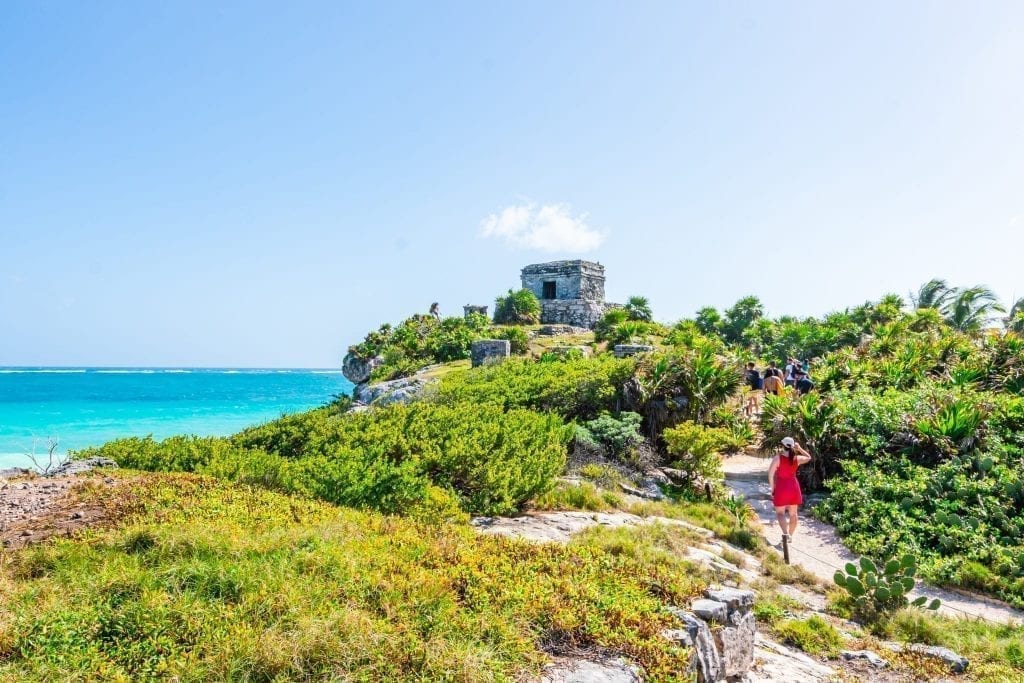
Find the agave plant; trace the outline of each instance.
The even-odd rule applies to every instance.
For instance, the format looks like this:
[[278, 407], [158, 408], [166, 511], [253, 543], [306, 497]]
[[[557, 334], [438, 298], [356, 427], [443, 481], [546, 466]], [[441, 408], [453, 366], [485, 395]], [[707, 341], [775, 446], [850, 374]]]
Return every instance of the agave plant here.
[[745, 498], [741, 495], [730, 495], [729, 497], [722, 500], [722, 504], [725, 508], [734, 518], [738, 527], [743, 527], [756, 516], [755, 510], [747, 503]]
[[993, 313], [1005, 312], [1005, 308], [1000, 304], [993, 291], [978, 284], [977, 286], [955, 290], [953, 297], [946, 302], [942, 309], [947, 323], [956, 329], [965, 332], [978, 332], [994, 320]]
[[941, 451], [950, 455], [969, 452], [981, 443], [981, 429], [984, 422], [985, 414], [981, 408], [965, 398], [956, 398], [940, 407], [934, 414], [918, 421], [915, 427], [920, 436]]
[[829, 400], [815, 392], [800, 396], [789, 395], [777, 396], [767, 395], [762, 405], [761, 426], [764, 436], [761, 445], [766, 448], [776, 448], [784, 437], [791, 436], [804, 445], [815, 456], [809, 467], [801, 469], [801, 473], [807, 482], [814, 486], [820, 485], [828, 475], [833, 474], [837, 466], [833, 446], [837, 440], [843, 437], [835, 407]]
[[644, 412], [656, 422], [672, 421], [672, 415], [661, 415], [660, 419], [655, 413], [679, 413], [674, 417], [684, 417], [701, 422], [709, 412], [735, 394], [743, 379], [737, 362], [733, 359], [717, 354], [714, 346], [710, 344], [701, 344], [693, 348], [677, 348], [661, 354], [651, 354], [639, 361], [632, 384], [636, 389], [636, 400]]

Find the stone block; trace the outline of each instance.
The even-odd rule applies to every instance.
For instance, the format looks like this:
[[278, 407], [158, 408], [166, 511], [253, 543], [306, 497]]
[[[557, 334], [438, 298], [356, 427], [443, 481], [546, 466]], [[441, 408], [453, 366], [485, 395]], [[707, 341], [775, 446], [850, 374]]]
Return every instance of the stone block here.
[[726, 604], [715, 600], [703, 599], [697, 599], [691, 603], [691, 611], [705, 621], [711, 621], [724, 624], [728, 618], [728, 608]]
[[[753, 613], [749, 611], [745, 613], [735, 612], [730, 615], [730, 623], [734, 624], [714, 630], [713, 635], [721, 659], [724, 676], [728, 678], [745, 675], [753, 664], [756, 633], [756, 625]], [[734, 621], [733, 616], [738, 616]]]
[[708, 589], [703, 592], [705, 598], [726, 604], [730, 612], [737, 610], [742, 612], [746, 612], [750, 610], [754, 603], [755, 595], [753, 591], [730, 588], [722, 588], [718, 589]]
[[472, 342], [471, 348], [471, 363], [472, 367], [477, 367], [485, 363], [498, 362], [510, 357], [510, 342], [507, 340], [480, 340]]
[[613, 350], [616, 357], [622, 358], [639, 354], [653, 351], [655, 347], [649, 345], [621, 344], [619, 345], [615, 345]]
[[472, 313], [477, 313], [483, 315], [484, 317], [488, 317], [488, 306], [484, 305], [464, 305], [464, 317], [468, 318]]

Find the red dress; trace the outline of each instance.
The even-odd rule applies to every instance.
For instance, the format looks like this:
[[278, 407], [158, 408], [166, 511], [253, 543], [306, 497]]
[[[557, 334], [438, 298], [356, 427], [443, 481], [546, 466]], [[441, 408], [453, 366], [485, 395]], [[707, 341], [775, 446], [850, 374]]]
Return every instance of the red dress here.
[[791, 460], [785, 456], [780, 456], [778, 465], [775, 474], [775, 483], [773, 495], [773, 505], [777, 507], [802, 504], [802, 492], [796, 474], [799, 463], [795, 457]]

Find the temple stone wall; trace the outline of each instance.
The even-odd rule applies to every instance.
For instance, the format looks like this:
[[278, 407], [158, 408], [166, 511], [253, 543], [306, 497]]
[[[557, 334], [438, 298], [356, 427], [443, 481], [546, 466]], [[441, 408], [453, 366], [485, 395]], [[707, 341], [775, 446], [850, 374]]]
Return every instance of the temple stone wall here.
[[587, 328], [592, 328], [603, 316], [606, 310], [611, 307], [607, 303], [580, 299], [572, 300], [541, 300], [541, 324], [561, 324]]
[[559, 261], [529, 265], [522, 269], [521, 274], [522, 287], [531, 291], [541, 300], [545, 299], [544, 282], [555, 282], [555, 293], [554, 300], [574, 300], [579, 299], [603, 302], [605, 297], [605, 279], [604, 268], [601, 264], [579, 260], [572, 261]]

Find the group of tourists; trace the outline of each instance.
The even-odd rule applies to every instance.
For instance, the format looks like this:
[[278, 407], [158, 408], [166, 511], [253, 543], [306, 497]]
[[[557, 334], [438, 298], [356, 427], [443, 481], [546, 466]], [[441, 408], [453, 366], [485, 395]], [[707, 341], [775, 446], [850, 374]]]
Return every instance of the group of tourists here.
[[789, 358], [781, 370], [774, 362], [770, 362], [763, 372], [758, 370], [754, 362], [748, 362], [745, 377], [746, 383], [751, 390], [745, 409], [746, 415], [751, 416], [760, 412], [760, 396], [762, 391], [767, 394], [781, 395], [786, 388], [792, 388], [802, 395], [808, 393], [815, 387], [809, 373], [809, 361]]

